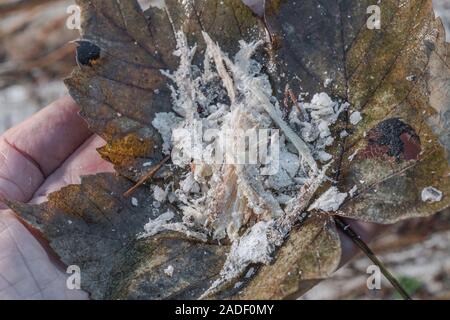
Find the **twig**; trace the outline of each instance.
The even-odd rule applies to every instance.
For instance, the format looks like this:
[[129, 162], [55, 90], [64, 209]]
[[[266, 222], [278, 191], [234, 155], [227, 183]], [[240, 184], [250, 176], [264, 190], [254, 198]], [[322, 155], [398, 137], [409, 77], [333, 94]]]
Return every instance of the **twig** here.
[[278, 114], [275, 108], [270, 100], [262, 90], [254, 87], [250, 87], [250, 91], [253, 93], [255, 98], [260, 102], [262, 106], [276, 124], [285, 135], [288, 140], [295, 146], [299, 153], [307, 163], [313, 171], [313, 172], [317, 172], [319, 170], [316, 162], [308, 146]]
[[409, 295], [396, 278], [392, 275], [369, 247], [361, 238], [341, 217], [335, 216], [334, 218], [337, 226], [341, 229], [343, 233], [351, 239], [364, 253], [373, 263], [379, 267], [382, 273], [391, 284], [405, 300], [412, 300]]
[[209, 50], [216, 66], [217, 71], [222, 80], [224, 86], [227, 91], [229, 97], [232, 104], [234, 104], [236, 97], [236, 92], [234, 82], [227, 69], [224, 62], [224, 55], [221, 50], [217, 43], [216, 45], [206, 32], [202, 31], [203, 37], [207, 45], [207, 50]]
[[152, 168], [150, 169], [148, 173], [143, 176], [136, 184], [136, 185], [123, 194], [126, 198], [127, 197], [131, 196], [134, 192], [135, 191], [146, 182], [154, 177], [155, 174], [161, 169], [163, 165], [169, 161], [171, 157], [172, 156], [168, 155], [160, 162]]

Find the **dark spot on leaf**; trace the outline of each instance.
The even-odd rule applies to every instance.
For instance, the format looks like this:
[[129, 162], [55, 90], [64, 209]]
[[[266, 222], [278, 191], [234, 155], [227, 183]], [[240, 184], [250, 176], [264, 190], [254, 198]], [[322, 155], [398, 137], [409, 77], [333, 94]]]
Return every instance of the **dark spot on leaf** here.
[[417, 160], [420, 154], [421, 150], [421, 146], [419, 137], [416, 135], [411, 135], [410, 133], [404, 132], [400, 137], [404, 145], [403, 156], [404, 160]]
[[88, 41], [79, 41], [76, 53], [76, 57], [78, 64], [85, 66], [92, 66], [100, 57], [101, 49], [96, 45]]
[[420, 139], [413, 128], [409, 125], [396, 118], [392, 118], [380, 122], [376, 127], [369, 131], [367, 138], [368, 142], [368, 145], [365, 150], [361, 152], [360, 157], [365, 158], [393, 158], [397, 161], [406, 160], [417, 160], [421, 151], [421, 146]]

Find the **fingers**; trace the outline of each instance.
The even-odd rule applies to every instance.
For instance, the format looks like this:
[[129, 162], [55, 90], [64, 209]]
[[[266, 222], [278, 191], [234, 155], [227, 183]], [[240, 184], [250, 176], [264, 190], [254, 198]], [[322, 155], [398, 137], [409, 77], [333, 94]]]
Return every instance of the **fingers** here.
[[73, 100], [68, 95], [45, 108], [29, 119], [5, 133], [3, 138], [18, 150], [39, 168], [45, 176], [49, 175], [53, 171], [75, 150], [91, 135], [84, 120], [79, 117], [77, 113], [79, 108]]
[[40, 170], [29, 160], [13, 147], [2, 139], [0, 139], [0, 196], [20, 201], [27, 201], [43, 181], [44, 177]]
[[63, 187], [72, 184], [80, 184], [82, 176], [90, 175], [102, 172], [113, 172], [114, 170], [113, 165], [102, 159], [97, 151], [97, 149], [105, 144], [105, 141], [98, 136], [95, 135], [90, 138], [71, 155], [55, 172], [50, 175], [42, 186], [37, 191], [33, 198], [32, 203], [40, 203], [46, 200], [48, 194], [59, 190]]
[[65, 97], [53, 103], [22, 123], [6, 132], [0, 139], [0, 194], [14, 200], [28, 201], [46, 177], [50, 174], [91, 135], [85, 123], [78, 115], [78, 107], [70, 97]]

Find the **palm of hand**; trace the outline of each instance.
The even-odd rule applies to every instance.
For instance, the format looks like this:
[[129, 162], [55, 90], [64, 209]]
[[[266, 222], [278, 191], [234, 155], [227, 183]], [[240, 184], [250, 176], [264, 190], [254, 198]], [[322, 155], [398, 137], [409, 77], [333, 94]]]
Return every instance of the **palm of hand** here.
[[[9, 199], [39, 203], [45, 201], [48, 194], [68, 184], [79, 183], [80, 176], [113, 170], [111, 165], [101, 159], [96, 150], [104, 143], [99, 137], [91, 135], [85, 124], [77, 115], [77, 107], [70, 98], [63, 98], [43, 110], [22, 124], [10, 130], [0, 138], [0, 194]], [[88, 294], [79, 290], [69, 290], [66, 285], [68, 275], [62, 266], [47, 252], [45, 243], [38, 240], [39, 236], [25, 227], [10, 210], [0, 210], [0, 299], [86, 299]]]

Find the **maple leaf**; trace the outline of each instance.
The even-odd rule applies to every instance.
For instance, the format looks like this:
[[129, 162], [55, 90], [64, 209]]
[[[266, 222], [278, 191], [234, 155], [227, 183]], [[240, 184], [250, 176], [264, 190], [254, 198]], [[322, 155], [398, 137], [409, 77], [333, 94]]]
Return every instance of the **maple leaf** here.
[[[166, 203], [156, 210], [150, 188], [143, 186], [134, 192], [132, 201], [122, 194], [147, 174], [149, 164], [158, 164], [163, 158], [163, 139], [151, 123], [158, 113], [172, 111], [172, 93], [168, 86], [168, 79], [160, 70], [176, 71], [180, 60], [173, 53], [177, 48], [176, 31], [183, 30], [190, 44], [197, 44], [197, 52], [203, 52], [207, 46], [202, 30], [230, 56], [238, 52], [240, 39], [249, 42], [263, 40], [265, 50], [256, 51], [255, 58], [269, 75], [274, 97], [279, 101], [286, 100], [286, 92], [309, 94], [324, 92], [350, 105], [350, 109], [340, 116], [332, 129], [337, 139], [327, 151], [334, 157], [333, 167], [329, 170], [338, 190], [351, 193], [336, 212], [318, 212], [290, 230], [289, 236], [276, 252], [271, 264], [257, 266], [257, 272], [241, 279], [242, 286], [227, 285], [212, 294], [217, 298], [284, 298], [298, 295], [316, 281], [330, 275], [340, 265], [341, 247], [333, 215], [339, 215], [377, 223], [392, 223], [403, 219], [430, 215], [450, 205], [449, 155], [450, 143], [448, 125], [450, 120], [449, 69], [450, 58], [441, 21], [434, 18], [431, 0], [385, 1], [380, 5], [382, 29], [367, 29], [367, 9], [371, 4], [369, 0], [319, 1], [244, 1], [250, 8], [238, 0], [202, 0], [184, 1], [166, 0], [164, 8], [149, 7], [144, 13], [137, 1], [78, 0], [83, 16], [82, 35], [77, 53], [79, 66], [66, 82], [72, 96], [82, 108], [81, 115], [95, 132], [109, 142], [99, 153], [115, 165], [119, 175], [105, 174], [84, 178], [81, 185], [67, 187], [51, 195], [48, 202], [38, 206], [16, 203], [9, 204], [23, 219], [42, 232], [63, 262], [69, 265], [79, 265], [83, 271], [83, 286], [95, 299], [110, 298], [199, 298], [220, 274], [231, 245], [195, 239], [176, 232], [163, 232], [147, 238], [138, 237], [149, 220], [155, 221], [163, 212], [174, 212], [174, 223], [182, 221], [182, 214], [172, 205]], [[166, 164], [153, 179], [155, 184], [177, 180], [181, 172]], [[431, 203], [422, 201], [421, 190], [431, 185], [445, 194], [442, 200]], [[300, 207], [306, 209], [320, 194], [313, 193]], [[202, 65], [201, 57], [193, 56], [193, 64]], [[318, 191], [330, 190], [328, 185], [322, 185]], [[170, 266], [171, 276], [166, 275]]]

